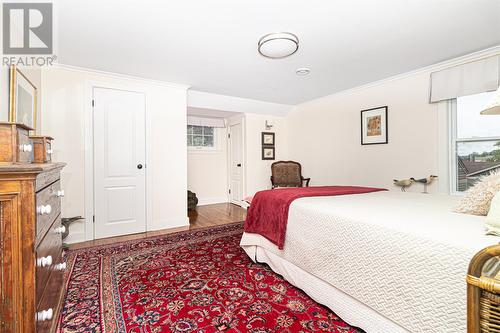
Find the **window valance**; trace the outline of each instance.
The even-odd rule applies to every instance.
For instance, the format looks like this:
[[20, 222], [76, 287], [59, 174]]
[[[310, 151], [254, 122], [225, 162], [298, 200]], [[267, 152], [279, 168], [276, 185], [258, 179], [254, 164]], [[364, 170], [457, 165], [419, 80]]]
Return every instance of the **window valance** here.
[[187, 123], [188, 125], [199, 126], [204, 126], [211, 127], [222, 128], [226, 127], [225, 120], [222, 118], [212, 118], [206, 117], [192, 116], [188, 116], [187, 119]]
[[496, 90], [500, 84], [500, 55], [495, 56], [456, 66], [439, 71], [431, 73], [431, 83], [430, 102], [432, 103], [455, 98], [462, 96], [470, 95], [490, 91]]

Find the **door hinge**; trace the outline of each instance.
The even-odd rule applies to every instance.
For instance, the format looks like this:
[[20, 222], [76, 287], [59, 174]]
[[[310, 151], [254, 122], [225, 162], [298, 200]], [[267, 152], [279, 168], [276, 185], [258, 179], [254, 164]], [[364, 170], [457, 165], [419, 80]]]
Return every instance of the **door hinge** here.
[[94, 224], [95, 222], [95, 215], [94, 214], [92, 219]]
[[229, 132], [228, 134], [228, 138], [232, 137], [231, 136]]
[[96, 106], [95, 105], [95, 101], [93, 99], [92, 101], [92, 107]]

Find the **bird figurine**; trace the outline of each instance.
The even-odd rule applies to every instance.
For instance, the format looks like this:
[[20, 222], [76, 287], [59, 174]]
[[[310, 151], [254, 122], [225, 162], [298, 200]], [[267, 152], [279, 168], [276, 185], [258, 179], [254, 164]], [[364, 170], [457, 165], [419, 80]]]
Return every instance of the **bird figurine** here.
[[439, 176], [431, 175], [428, 177], [420, 179], [410, 178], [413, 182], [421, 183], [424, 184], [424, 192], [422, 192], [428, 194], [427, 187]]
[[408, 179], [404, 179], [398, 180], [394, 179], [393, 181], [395, 186], [400, 186], [402, 192], [406, 192], [406, 188], [410, 186], [411, 186], [414, 181], [414, 179], [412, 178]]

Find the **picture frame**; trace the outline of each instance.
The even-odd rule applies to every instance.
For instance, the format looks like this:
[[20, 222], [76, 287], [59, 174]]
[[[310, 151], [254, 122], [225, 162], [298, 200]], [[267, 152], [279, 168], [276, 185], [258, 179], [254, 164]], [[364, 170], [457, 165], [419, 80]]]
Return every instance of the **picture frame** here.
[[9, 122], [22, 124], [32, 128], [34, 133], [36, 131], [37, 123], [37, 97], [38, 89], [17, 66], [11, 65], [9, 72]]
[[274, 146], [275, 144], [275, 133], [271, 132], [262, 132], [262, 145], [265, 146]]
[[262, 160], [275, 160], [275, 147], [265, 146], [263, 146], [262, 149]]
[[383, 106], [364, 110], [361, 111], [361, 145], [388, 144], [388, 106]]

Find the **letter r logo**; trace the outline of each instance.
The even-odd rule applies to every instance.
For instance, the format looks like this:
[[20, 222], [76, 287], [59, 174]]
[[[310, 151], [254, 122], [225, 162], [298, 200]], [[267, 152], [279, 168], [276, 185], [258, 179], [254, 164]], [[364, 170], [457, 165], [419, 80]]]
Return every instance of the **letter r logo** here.
[[3, 54], [52, 54], [53, 50], [53, 3], [3, 3]]

